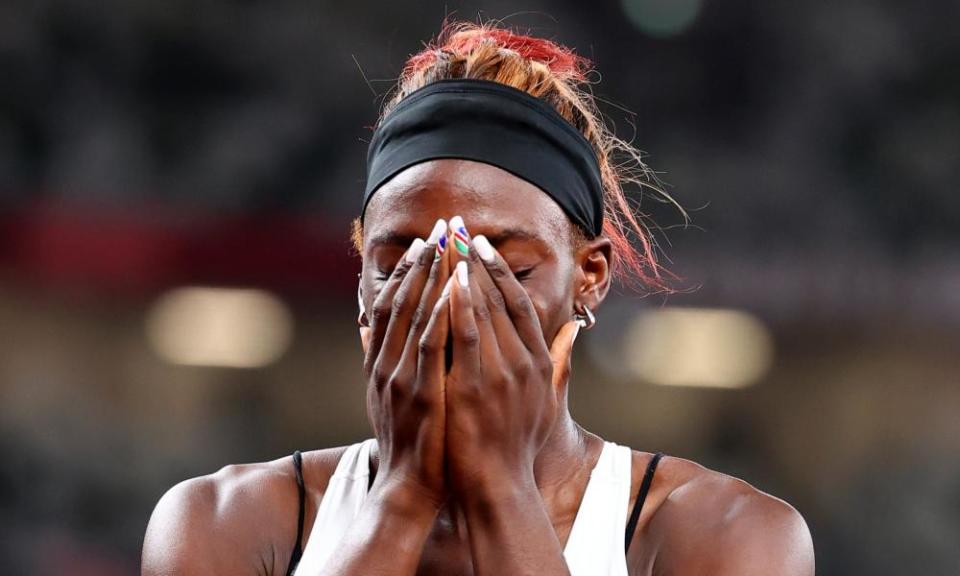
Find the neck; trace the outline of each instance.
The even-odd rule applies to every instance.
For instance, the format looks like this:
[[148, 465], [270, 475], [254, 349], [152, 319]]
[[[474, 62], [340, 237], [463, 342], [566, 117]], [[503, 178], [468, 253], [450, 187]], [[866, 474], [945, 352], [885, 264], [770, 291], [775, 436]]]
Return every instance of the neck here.
[[534, 472], [538, 488], [545, 499], [550, 499], [559, 492], [566, 492], [574, 484], [586, 483], [575, 481], [579, 479], [588, 478], [590, 473], [602, 447], [602, 439], [584, 429], [574, 421], [569, 412], [564, 394], [558, 419], [544, 445], [541, 449], [534, 464]]

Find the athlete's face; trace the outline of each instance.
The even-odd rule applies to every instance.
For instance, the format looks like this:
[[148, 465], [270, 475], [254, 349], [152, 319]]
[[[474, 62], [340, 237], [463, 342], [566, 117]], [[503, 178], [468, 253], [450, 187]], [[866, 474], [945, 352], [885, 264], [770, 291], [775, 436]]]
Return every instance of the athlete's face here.
[[502, 255], [528, 293], [536, 309], [548, 346], [563, 324], [571, 319], [576, 301], [595, 310], [606, 294], [609, 284], [610, 243], [605, 237], [589, 241], [575, 248], [571, 246], [572, 224], [558, 204], [534, 185], [503, 170], [485, 163], [455, 159], [437, 159], [417, 164], [399, 173], [377, 191], [371, 199], [364, 217], [362, 287], [365, 308], [369, 310], [385, 280], [415, 238], [427, 238], [437, 219], [461, 216], [470, 235], [485, 235]]

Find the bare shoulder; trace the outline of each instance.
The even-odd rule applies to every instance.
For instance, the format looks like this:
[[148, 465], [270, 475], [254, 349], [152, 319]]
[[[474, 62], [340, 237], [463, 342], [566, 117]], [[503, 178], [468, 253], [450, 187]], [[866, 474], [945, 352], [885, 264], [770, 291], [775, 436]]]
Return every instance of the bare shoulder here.
[[[646, 533], [657, 545], [651, 556], [647, 573], [695, 573], [751, 575], [811, 576], [814, 572], [814, 556], [811, 536], [804, 518], [793, 506], [781, 499], [764, 492], [742, 480], [682, 458], [666, 456], [659, 463], [648, 500]], [[643, 453], [635, 453], [634, 462], [644, 461]]]
[[[295, 469], [290, 455], [267, 462], [228, 465], [214, 473], [185, 480], [172, 487], [161, 497], [152, 514], [145, 535], [142, 558], [142, 575], [245, 574], [284, 574], [296, 536], [299, 499]], [[309, 500], [318, 501], [346, 446], [303, 453], [303, 472]]]

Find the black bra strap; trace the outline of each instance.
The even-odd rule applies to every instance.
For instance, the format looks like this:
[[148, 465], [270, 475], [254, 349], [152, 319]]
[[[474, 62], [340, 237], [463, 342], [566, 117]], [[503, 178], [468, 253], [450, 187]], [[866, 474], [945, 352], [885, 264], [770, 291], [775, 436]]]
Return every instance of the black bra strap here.
[[297, 537], [290, 560], [287, 571], [287, 576], [292, 576], [302, 556], [303, 551], [301, 542], [304, 524], [305, 504], [305, 489], [302, 468], [302, 455], [299, 450], [294, 452], [293, 458], [299, 497], [299, 509], [298, 518]]
[[625, 551], [628, 550], [634, 535], [643, 505], [649, 491], [656, 468], [663, 454], [658, 451], [651, 459], [648, 465], [640, 487], [628, 523], [625, 536]]

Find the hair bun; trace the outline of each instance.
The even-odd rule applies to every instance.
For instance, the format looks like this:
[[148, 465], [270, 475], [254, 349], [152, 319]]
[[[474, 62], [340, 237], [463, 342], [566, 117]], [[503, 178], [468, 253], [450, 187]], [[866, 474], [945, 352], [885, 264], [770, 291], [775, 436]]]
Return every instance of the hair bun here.
[[449, 22], [444, 24], [442, 29], [436, 40], [423, 51], [409, 59], [406, 66], [408, 72], [416, 72], [435, 63], [438, 57], [451, 55], [464, 56], [471, 53], [481, 44], [492, 43], [503, 49], [513, 51], [523, 58], [543, 64], [554, 74], [582, 82], [592, 67], [592, 62], [587, 58], [577, 54], [571, 49], [548, 39], [521, 34], [507, 29], [494, 27], [490, 24], [475, 24], [468, 22]]

